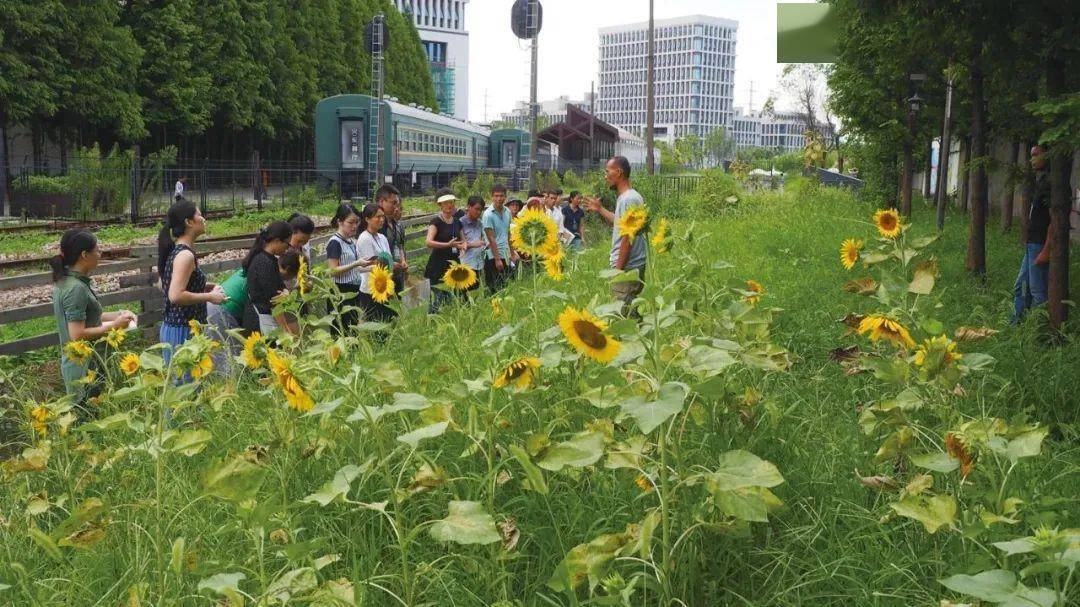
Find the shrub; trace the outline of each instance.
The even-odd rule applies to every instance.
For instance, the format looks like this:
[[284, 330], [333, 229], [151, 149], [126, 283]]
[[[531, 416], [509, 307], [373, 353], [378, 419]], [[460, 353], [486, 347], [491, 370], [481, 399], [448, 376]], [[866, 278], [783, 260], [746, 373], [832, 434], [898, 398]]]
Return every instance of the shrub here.
[[58, 195], [69, 194], [71, 190], [68, 178], [64, 176], [29, 175], [24, 179], [15, 179], [13, 186], [14, 191], [20, 193], [46, 195]]

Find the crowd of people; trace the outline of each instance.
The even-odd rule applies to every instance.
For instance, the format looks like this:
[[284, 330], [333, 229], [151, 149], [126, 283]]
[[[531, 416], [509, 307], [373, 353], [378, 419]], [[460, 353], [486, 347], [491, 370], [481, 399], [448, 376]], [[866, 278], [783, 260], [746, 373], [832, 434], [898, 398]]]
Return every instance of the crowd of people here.
[[[315, 263], [326, 263], [330, 277], [343, 299], [331, 330], [337, 335], [348, 332], [362, 321], [393, 323], [397, 310], [372, 296], [373, 275], [391, 276], [398, 297], [405, 291], [410, 267], [407, 260], [400, 191], [389, 183], [376, 190], [373, 201], [359, 208], [350, 203], [340, 203], [330, 222], [333, 232], [320, 259], [314, 259], [310, 241], [316, 229], [313, 219], [298, 213], [262, 227], [239, 267], [220, 283], [211, 283], [197, 260], [197, 239], [206, 232], [206, 222], [197, 205], [184, 198], [180, 182], [158, 238], [158, 270], [163, 298], [163, 314], [158, 336], [166, 360], [202, 326], [213, 327], [225, 345], [215, 356], [214, 367], [227, 373], [240, 345], [232, 333], [272, 335], [278, 332], [300, 335], [299, 319], [276, 310], [276, 304], [297, 286], [298, 277]], [[618, 194], [614, 211], [605, 209], [598, 197], [586, 197], [574, 190], [565, 200], [560, 189], [529, 192], [525, 201], [510, 199], [505, 185], [492, 186], [489, 203], [481, 196], [470, 196], [463, 206], [450, 188], [439, 189], [433, 200], [439, 211], [426, 228], [425, 243], [430, 252], [422, 274], [432, 286], [428, 312], [436, 313], [456, 296], [439, 286], [450, 267], [462, 263], [483, 278], [484, 287], [493, 295], [530, 267], [531, 259], [511, 245], [511, 231], [520, 212], [532, 208], [550, 216], [562, 245], [571, 250], [584, 249], [584, 212], [593, 211], [612, 225], [611, 266], [617, 269], [638, 271], [638, 280], [614, 283], [613, 296], [624, 302], [623, 315], [633, 315], [631, 303], [643, 287], [646, 245], [644, 237], [631, 240], [619, 234], [619, 217], [644, 200], [630, 185], [630, 164], [618, 155], [606, 164], [605, 181]], [[91, 343], [114, 330], [125, 330], [138, 321], [131, 311], [103, 312], [89, 277], [102, 259], [96, 237], [89, 231], [73, 228], [62, 235], [59, 253], [52, 261], [54, 289], [53, 302], [61, 346], [78, 341]], [[68, 393], [78, 407], [95, 393], [93, 357], [71, 357], [62, 346], [61, 372]], [[466, 299], [481, 287], [479, 279], [459, 295]]]

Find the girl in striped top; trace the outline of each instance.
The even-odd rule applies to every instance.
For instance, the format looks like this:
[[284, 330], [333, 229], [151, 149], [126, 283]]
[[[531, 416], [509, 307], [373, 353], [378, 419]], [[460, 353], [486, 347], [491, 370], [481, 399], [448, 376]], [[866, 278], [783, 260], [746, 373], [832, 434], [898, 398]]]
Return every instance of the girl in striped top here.
[[355, 239], [358, 233], [361, 221], [359, 212], [349, 202], [339, 205], [330, 225], [338, 230], [331, 236], [326, 248], [327, 260], [332, 278], [345, 298], [340, 305], [355, 308], [340, 313], [339, 323], [331, 327], [335, 336], [356, 326], [358, 322], [359, 295], [362, 275], [361, 269], [370, 267], [376, 262], [361, 259], [357, 251]]

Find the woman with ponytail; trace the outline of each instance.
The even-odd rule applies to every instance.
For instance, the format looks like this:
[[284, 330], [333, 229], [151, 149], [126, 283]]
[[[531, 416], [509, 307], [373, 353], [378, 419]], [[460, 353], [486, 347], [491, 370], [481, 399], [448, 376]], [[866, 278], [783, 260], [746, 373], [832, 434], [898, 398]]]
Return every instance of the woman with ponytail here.
[[61, 347], [61, 372], [67, 392], [81, 412], [85, 412], [85, 400], [95, 394], [99, 388], [93, 384], [88, 385], [83, 381], [95, 359], [91, 356], [78, 363], [68, 358], [64, 347], [68, 342], [82, 340], [90, 341], [101, 337], [112, 329], [125, 329], [137, 318], [132, 312], [125, 310], [118, 312], [104, 312], [92, 288], [89, 275], [98, 265], [101, 258], [96, 237], [90, 232], [80, 229], [71, 229], [64, 233], [60, 241], [59, 254], [50, 260], [53, 283], [53, 305]]
[[246, 275], [247, 294], [249, 303], [245, 312], [244, 325], [246, 329], [267, 335], [279, 327], [291, 334], [298, 335], [299, 329], [294, 319], [290, 319], [282, 314], [274, 315], [272, 309], [277, 299], [288, 293], [278, 258], [288, 252], [293, 230], [289, 223], [284, 221], [274, 221], [260, 231], [242, 265]]
[[207, 323], [207, 303], [220, 304], [228, 299], [220, 286], [207, 282], [205, 274], [199, 267], [194, 249], [195, 240], [205, 232], [206, 222], [195, 204], [186, 200], [179, 200], [171, 205], [167, 213], [165, 224], [158, 236], [159, 272], [164, 293], [164, 315], [159, 334], [160, 341], [171, 346], [163, 352], [166, 363], [171, 359], [172, 349], [180, 346], [190, 338], [192, 331], [190, 322], [194, 320], [202, 324]]

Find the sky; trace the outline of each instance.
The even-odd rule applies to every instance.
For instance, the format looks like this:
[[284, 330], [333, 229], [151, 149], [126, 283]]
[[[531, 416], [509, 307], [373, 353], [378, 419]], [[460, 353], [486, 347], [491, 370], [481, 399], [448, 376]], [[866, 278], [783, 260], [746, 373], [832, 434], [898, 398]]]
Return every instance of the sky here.
[[[543, 23], [539, 39], [538, 101], [549, 100], [564, 94], [579, 101], [598, 76], [598, 29], [602, 27], [648, 21], [648, 0], [540, 0], [543, 7]], [[466, 24], [470, 37], [469, 62], [469, 119], [478, 122], [486, 121], [497, 120], [501, 113], [510, 111], [518, 100], [527, 101], [529, 96], [529, 45], [512, 34], [509, 23], [512, 0], [470, 0], [466, 10]], [[776, 0], [655, 0], [654, 15], [656, 19], [699, 14], [738, 21], [734, 105], [749, 108], [751, 81], [753, 85], [753, 109], [760, 109], [772, 88], [777, 95], [777, 109], [787, 109], [789, 103], [776, 82], [782, 67], [776, 63]]]

